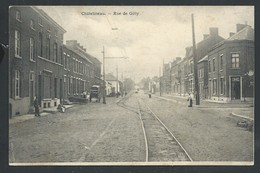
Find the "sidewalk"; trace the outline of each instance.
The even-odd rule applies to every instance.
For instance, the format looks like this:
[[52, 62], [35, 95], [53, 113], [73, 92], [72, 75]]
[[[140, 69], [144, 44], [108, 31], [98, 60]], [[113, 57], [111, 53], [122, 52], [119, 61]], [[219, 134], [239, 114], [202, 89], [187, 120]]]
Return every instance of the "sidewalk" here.
[[[34, 114], [26, 114], [24, 115], [16, 116], [11, 119], [9, 119], [9, 124], [15, 124], [13, 123], [23, 122], [30, 119], [36, 118]], [[57, 107], [54, 107], [50, 108], [45, 108], [40, 111], [40, 116], [45, 116], [50, 114], [54, 114], [54, 113], [58, 112]], [[68, 109], [74, 106], [75, 105], [64, 105], [66, 109]]]
[[[222, 109], [224, 108], [225, 110], [230, 112], [230, 115], [245, 119], [252, 121], [254, 120], [254, 106], [252, 102], [246, 102], [228, 103], [218, 102], [214, 102], [210, 100], [200, 100], [200, 105], [193, 104], [194, 109], [195, 108], [216, 109]], [[160, 96], [157, 94], [156, 93], [155, 97], [181, 104], [188, 105], [187, 100], [187, 98], [182, 96], [168, 95], [163, 94], [165, 95]]]

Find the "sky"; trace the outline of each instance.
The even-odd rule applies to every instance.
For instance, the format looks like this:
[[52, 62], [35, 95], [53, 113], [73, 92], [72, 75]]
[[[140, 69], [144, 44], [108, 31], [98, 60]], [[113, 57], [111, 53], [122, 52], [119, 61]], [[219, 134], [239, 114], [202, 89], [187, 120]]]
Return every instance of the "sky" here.
[[[209, 34], [209, 27], [217, 27], [219, 31], [219, 35], [224, 38], [228, 38], [230, 32], [236, 32], [236, 23], [244, 24], [246, 23], [254, 28], [254, 6], [39, 6], [38, 8], [42, 9], [52, 18], [67, 31], [64, 36], [64, 44], [66, 40], [76, 40], [86, 49], [88, 53], [96, 57], [102, 62], [103, 55], [101, 52], [105, 47], [105, 57], [116, 57], [116, 59], [105, 59], [107, 73], [111, 72], [116, 76], [116, 67], [118, 64], [118, 69], [119, 79], [129, 77], [138, 82], [144, 77], [151, 77], [159, 75], [159, 70], [163, 63], [168, 63], [178, 57], [184, 58], [186, 47], [192, 46], [192, 35], [191, 14], [194, 14], [195, 32], [196, 43], [203, 40], [203, 34]], [[121, 57], [128, 57], [126, 60]]]

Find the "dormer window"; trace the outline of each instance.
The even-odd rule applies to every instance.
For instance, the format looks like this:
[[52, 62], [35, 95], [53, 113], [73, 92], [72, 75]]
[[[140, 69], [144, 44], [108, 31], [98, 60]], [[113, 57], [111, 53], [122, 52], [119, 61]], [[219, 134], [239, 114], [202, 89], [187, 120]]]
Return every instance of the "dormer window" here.
[[39, 16], [38, 21], [38, 23], [40, 26], [44, 26], [42, 24], [42, 20]]
[[17, 10], [16, 13], [16, 20], [21, 21], [21, 12]]
[[34, 20], [30, 20], [30, 28], [34, 30], [35, 29], [35, 25]]
[[58, 37], [57, 32], [57, 30], [55, 30], [55, 37]]
[[47, 31], [50, 32], [50, 26], [48, 24], [47, 29]]

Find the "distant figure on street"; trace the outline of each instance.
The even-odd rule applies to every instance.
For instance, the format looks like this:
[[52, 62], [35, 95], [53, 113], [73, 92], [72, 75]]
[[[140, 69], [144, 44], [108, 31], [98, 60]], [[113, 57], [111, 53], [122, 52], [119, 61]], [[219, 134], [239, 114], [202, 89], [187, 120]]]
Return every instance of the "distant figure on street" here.
[[148, 96], [149, 94], [149, 98], [151, 98], [151, 91], [149, 91]]
[[192, 107], [193, 101], [193, 95], [194, 94], [190, 93], [189, 94], [188, 100], [187, 100], [189, 104], [188, 107]]
[[39, 110], [39, 106], [37, 97], [35, 97], [33, 104], [34, 104], [35, 112], [35, 116], [40, 116]]

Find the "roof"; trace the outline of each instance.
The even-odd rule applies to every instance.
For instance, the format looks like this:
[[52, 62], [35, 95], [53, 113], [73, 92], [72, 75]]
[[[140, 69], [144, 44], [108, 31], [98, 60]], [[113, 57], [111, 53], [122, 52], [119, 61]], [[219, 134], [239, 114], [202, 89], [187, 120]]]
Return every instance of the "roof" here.
[[251, 28], [251, 26], [247, 26], [249, 25], [246, 26], [238, 32], [236, 33], [232, 36], [227, 39], [227, 41], [236, 40], [250, 40], [254, 41], [254, 29]]
[[[218, 35], [215, 36], [211, 35], [209, 36], [196, 44], [196, 51], [198, 60], [199, 60], [205, 57], [208, 53], [211, 48], [215, 45], [224, 40], [224, 38], [223, 38]], [[188, 58], [193, 56], [193, 47], [191, 46], [186, 48], [186, 53], [185, 58]]]
[[73, 49], [66, 45], [64, 45], [64, 47], [73, 52], [81, 57], [85, 59], [90, 63], [93, 64], [84, 54], [79, 51]]
[[31, 8], [43, 17], [56, 26], [64, 33], [66, 32], [66, 30], [54, 20], [45, 12], [41, 9], [39, 9], [39, 8], [35, 6], [31, 6]]
[[199, 60], [198, 63], [208, 60], [208, 55], [206, 55], [206, 56]]

